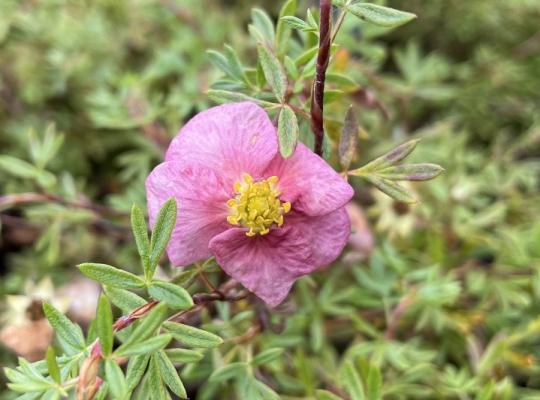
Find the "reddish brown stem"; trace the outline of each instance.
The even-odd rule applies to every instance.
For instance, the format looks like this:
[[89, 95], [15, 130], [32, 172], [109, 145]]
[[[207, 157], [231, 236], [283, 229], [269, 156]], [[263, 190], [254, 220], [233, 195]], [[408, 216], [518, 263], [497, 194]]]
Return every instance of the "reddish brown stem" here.
[[332, 4], [331, 0], [320, 0], [320, 22], [319, 45], [317, 60], [315, 80], [313, 84], [311, 100], [311, 126], [315, 139], [314, 152], [322, 157], [323, 150], [324, 130], [323, 108], [324, 106], [324, 90], [326, 74], [330, 56], [331, 40], [331, 12]]
[[397, 328], [402, 316], [410, 305], [414, 302], [414, 297], [411, 293], [401, 299], [390, 315], [389, 322], [385, 334], [385, 339], [394, 339], [395, 337]]

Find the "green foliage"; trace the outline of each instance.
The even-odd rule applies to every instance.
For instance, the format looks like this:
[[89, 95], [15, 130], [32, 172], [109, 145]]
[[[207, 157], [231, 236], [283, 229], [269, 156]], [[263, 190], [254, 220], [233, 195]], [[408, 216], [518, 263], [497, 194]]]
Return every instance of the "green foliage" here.
[[[368, 256], [351, 244], [336, 264], [299, 281], [284, 307], [269, 312], [250, 299], [233, 302], [217, 301], [193, 315], [191, 295], [208, 291], [195, 265], [173, 270], [162, 256], [174, 216], [171, 203], [152, 242], [144, 216], [144, 180], [171, 138], [192, 115], [214, 102], [255, 101], [267, 110], [279, 131], [282, 151], [287, 156], [298, 139], [311, 147], [309, 102], [316, 62], [319, 26], [317, 9], [306, 10], [306, 2], [265, 2], [251, 16], [248, 1], [201, 1], [69, 2], [50, 0], [29, 4], [10, 0], [0, 2], [0, 187], [2, 294], [27, 294], [25, 280], [52, 276], [56, 289], [81, 274], [74, 266], [90, 259], [97, 263], [81, 264], [81, 272], [105, 285], [103, 294], [111, 305], [112, 321], [103, 298], [91, 328], [61, 314], [61, 302], [47, 300], [43, 310], [55, 331], [55, 351], [49, 350], [41, 362], [18, 360], [6, 346], [1, 350], [6, 400], [72, 397], [82, 364], [90, 358], [96, 337], [109, 339], [111, 321], [126, 323], [126, 317], [154, 300], [164, 301], [114, 333], [109, 356], [100, 361], [98, 376], [105, 381], [95, 398], [123, 396], [136, 399], [187, 397], [198, 399], [428, 399], [534, 399], [540, 396], [539, 366], [540, 232], [538, 92], [540, 87], [537, 31], [540, 9], [537, 1], [482, 0], [467, 2], [397, 0], [372, 3], [333, 0], [335, 25], [342, 20], [332, 48], [325, 93], [326, 160], [348, 172], [377, 244]], [[213, 261], [200, 266], [215, 286], [225, 279]], [[435, 180], [421, 184], [400, 181], [431, 177], [441, 171], [428, 162], [440, 164], [446, 170]], [[420, 205], [404, 205], [374, 190], [369, 182], [403, 201], [422, 200]], [[353, 222], [353, 236], [365, 234], [363, 225]]]

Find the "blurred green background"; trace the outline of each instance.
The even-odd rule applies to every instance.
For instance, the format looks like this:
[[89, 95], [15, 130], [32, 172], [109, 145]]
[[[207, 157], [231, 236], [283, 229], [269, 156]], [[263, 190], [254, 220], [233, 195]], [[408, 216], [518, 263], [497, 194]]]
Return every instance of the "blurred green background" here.
[[[331, 68], [353, 78], [359, 86], [338, 102], [328, 105], [327, 127], [333, 148], [348, 104], [356, 107], [363, 130], [356, 161], [358, 166], [412, 137], [423, 138], [412, 159], [441, 164], [447, 171], [434, 181], [408, 187], [422, 200], [417, 206], [405, 206], [355, 181], [357, 192], [353, 213], [353, 241], [334, 267], [300, 281], [295, 287], [284, 333], [264, 332], [253, 340], [253, 346], [280, 346], [289, 349], [280, 364], [265, 371], [266, 382], [285, 398], [314, 398], [321, 387], [341, 394], [338, 370], [344, 360], [351, 360], [362, 377], [373, 363], [380, 368], [385, 399], [540, 399], [540, 158], [540, 2], [536, 0], [394, 0], [386, 5], [418, 14], [417, 20], [392, 31], [370, 28], [351, 16], [345, 20]], [[33, 359], [39, 358], [51, 335], [40, 314], [39, 300], [53, 299], [83, 325], [92, 317], [97, 288], [82, 279], [73, 265], [90, 260], [132, 267], [136, 256], [126, 213], [134, 202], [144, 204], [144, 178], [161, 159], [169, 140], [189, 117], [213, 104], [204, 93], [221, 74], [212, 66], [205, 51], [231, 44], [245, 61], [256, 60], [256, 50], [247, 33], [251, 7], [260, 6], [276, 19], [281, 2], [218, 0], [0, 0], [0, 292], [2, 303], [0, 362], [4, 367], [16, 363], [17, 352]], [[204, 382], [216, 358], [206, 359], [198, 370], [182, 371], [195, 399], [234, 399], [232, 385], [211, 385]], [[225, 304], [215, 312], [217, 321], [232, 311]], [[304, 17], [309, 2], [299, 2], [299, 17]], [[16, 398], [4, 390], [0, 398]]]

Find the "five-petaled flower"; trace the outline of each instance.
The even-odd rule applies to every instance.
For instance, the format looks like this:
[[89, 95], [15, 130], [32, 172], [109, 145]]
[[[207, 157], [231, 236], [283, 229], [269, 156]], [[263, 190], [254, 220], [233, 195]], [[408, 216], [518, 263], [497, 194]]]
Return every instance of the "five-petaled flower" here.
[[146, 182], [150, 221], [153, 226], [160, 207], [170, 196], [175, 198], [179, 208], [177, 220], [167, 251], [170, 261], [176, 266], [185, 266], [213, 255], [225, 272], [272, 306], [276, 306], [285, 298], [296, 279], [330, 263], [338, 257], [346, 243], [350, 233], [350, 222], [344, 206], [354, 194], [351, 186], [322, 159], [299, 142], [292, 157], [285, 159], [279, 154], [276, 131], [265, 111], [254, 103], [247, 102], [218, 106], [202, 112], [189, 121], [173, 140], [166, 154], [165, 161], [153, 170]]

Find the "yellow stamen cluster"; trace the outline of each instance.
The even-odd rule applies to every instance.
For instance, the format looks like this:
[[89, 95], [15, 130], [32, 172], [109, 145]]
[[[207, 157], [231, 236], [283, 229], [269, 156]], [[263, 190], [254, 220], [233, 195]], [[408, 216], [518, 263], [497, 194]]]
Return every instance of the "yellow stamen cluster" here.
[[226, 218], [230, 224], [244, 227], [250, 229], [246, 233], [247, 236], [264, 235], [270, 232], [269, 228], [275, 224], [279, 227], [283, 225], [284, 215], [291, 210], [291, 204], [288, 202], [281, 202], [279, 198], [281, 193], [277, 188], [278, 177], [274, 176], [255, 182], [249, 174], [245, 173], [242, 175], [243, 181], [235, 183], [234, 188], [236, 196], [226, 202], [230, 209], [230, 215]]

